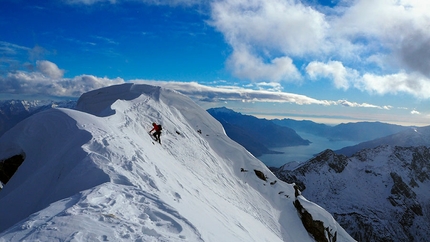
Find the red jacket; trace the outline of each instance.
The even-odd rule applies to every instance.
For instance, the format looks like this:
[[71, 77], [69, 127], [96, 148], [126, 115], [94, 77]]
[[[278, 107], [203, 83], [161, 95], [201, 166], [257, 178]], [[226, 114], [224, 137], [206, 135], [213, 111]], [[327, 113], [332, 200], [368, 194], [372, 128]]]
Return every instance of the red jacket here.
[[153, 128], [150, 132], [154, 131], [154, 129], [157, 133], [159, 130], [159, 126], [157, 124], [153, 124]]

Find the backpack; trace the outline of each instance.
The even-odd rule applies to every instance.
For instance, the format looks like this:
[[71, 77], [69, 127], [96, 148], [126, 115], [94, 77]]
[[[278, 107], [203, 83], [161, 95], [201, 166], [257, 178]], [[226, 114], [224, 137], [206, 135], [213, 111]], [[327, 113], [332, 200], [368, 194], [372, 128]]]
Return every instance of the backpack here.
[[161, 131], [162, 129], [162, 127], [160, 123], [158, 126], [158, 130]]

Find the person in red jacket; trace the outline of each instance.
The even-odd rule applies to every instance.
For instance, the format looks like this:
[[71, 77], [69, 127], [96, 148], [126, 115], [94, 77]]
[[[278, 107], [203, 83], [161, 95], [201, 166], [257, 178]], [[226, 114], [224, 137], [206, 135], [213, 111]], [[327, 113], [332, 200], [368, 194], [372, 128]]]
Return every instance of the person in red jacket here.
[[162, 130], [161, 125], [157, 125], [156, 123], [152, 123], [153, 127], [153, 128], [150, 132], [149, 130], [150, 135], [152, 131], [156, 131], [152, 134], [155, 138], [155, 141], [158, 141], [161, 145], [161, 138], [160, 140], [161, 130]]

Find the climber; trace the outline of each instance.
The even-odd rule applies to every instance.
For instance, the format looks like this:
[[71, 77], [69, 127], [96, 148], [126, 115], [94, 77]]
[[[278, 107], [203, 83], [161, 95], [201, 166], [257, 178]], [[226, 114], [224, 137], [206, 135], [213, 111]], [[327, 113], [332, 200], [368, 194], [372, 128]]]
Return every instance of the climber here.
[[154, 137], [156, 142], [157, 140], [161, 145], [161, 140], [160, 138], [162, 127], [161, 125], [157, 125], [156, 123], [152, 123], [153, 127], [153, 128], [150, 132], [149, 130], [150, 135], [152, 131], [156, 131], [152, 134]]

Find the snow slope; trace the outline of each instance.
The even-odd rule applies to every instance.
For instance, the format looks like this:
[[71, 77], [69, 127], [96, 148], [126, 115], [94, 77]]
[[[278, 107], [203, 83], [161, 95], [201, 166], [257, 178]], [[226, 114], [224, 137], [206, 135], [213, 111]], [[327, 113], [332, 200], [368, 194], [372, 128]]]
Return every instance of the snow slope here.
[[[293, 185], [279, 181], [275, 183], [276, 177], [258, 160], [226, 136], [220, 124], [205, 111], [186, 97], [174, 91], [147, 85], [135, 85], [130, 83], [101, 89], [84, 94], [78, 102], [77, 110], [58, 108], [38, 113], [23, 121], [0, 137], [0, 161], [17, 154], [25, 154], [25, 160], [11, 179], [0, 192], [0, 241], [241, 241], [315, 241], [305, 228], [293, 203], [299, 201], [306, 211], [324, 224], [323, 233], [329, 238], [327, 231], [337, 236], [338, 241], [354, 241], [324, 209], [296, 194]], [[162, 145], [155, 143], [148, 134], [153, 121], [163, 124]], [[257, 177], [254, 170], [261, 171], [267, 177], [266, 182]]]

